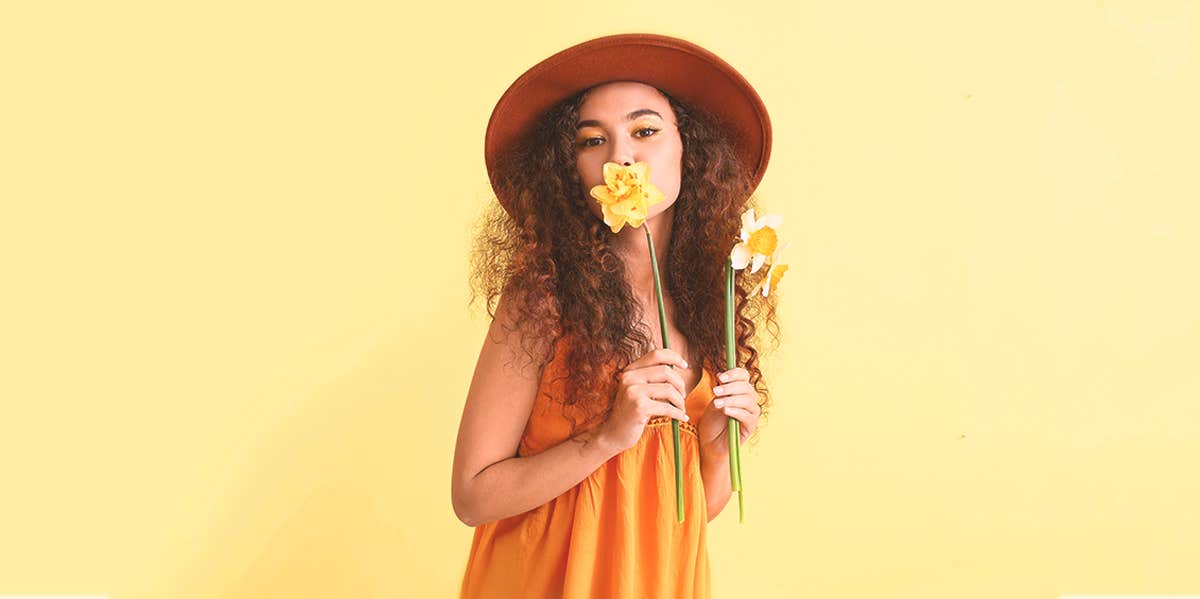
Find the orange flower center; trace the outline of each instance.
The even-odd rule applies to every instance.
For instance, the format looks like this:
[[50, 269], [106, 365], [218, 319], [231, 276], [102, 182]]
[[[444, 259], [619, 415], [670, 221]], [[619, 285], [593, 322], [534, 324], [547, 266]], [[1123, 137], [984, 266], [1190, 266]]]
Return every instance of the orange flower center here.
[[762, 227], [750, 235], [747, 244], [752, 253], [763, 254], [769, 256], [775, 252], [778, 241], [776, 232], [770, 227]]

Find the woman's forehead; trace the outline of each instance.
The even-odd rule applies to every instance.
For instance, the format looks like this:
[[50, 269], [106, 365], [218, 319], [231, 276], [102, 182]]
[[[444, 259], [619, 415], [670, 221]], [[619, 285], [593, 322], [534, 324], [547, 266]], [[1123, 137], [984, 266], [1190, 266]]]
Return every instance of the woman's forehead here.
[[581, 119], [590, 119], [596, 116], [607, 115], [618, 119], [634, 111], [641, 109], [650, 109], [667, 119], [670, 111], [669, 101], [654, 87], [640, 82], [628, 81], [606, 83], [592, 88], [585, 93], [579, 112]]

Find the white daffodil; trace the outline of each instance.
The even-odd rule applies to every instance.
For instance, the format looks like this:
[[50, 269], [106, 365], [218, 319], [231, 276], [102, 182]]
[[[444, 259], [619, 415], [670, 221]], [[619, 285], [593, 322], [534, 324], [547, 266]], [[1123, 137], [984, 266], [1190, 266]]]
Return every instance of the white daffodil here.
[[742, 225], [739, 237], [740, 241], [733, 248], [730, 255], [732, 266], [735, 270], [745, 269], [748, 264], [751, 268], [749, 272], [757, 272], [768, 258], [774, 253], [778, 245], [777, 229], [782, 224], [782, 216], [773, 214], [764, 215], [756, 221], [752, 207], [742, 214]]

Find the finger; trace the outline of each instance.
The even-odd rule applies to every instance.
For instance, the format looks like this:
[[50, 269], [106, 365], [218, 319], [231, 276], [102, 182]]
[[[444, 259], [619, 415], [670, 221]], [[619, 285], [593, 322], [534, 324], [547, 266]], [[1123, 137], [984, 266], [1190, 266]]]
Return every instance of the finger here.
[[741, 428], [748, 430], [752, 432], [757, 423], [758, 417], [744, 409], [730, 406], [727, 406], [721, 410], [729, 417], [739, 421]]
[[745, 410], [753, 414], [757, 414], [761, 412], [761, 407], [757, 402], [758, 400], [756, 395], [744, 394], [737, 394], [713, 398], [712, 403], [715, 408], [722, 409], [726, 407], [733, 407]]
[[683, 394], [671, 384], [667, 383], [642, 383], [630, 387], [630, 391], [637, 396], [669, 404], [681, 410], [685, 409], [684, 398]]
[[740, 394], [752, 395], [756, 394], [756, 390], [747, 381], [737, 381], [716, 386], [712, 389], [715, 397], [730, 396]]
[[682, 376], [674, 369], [666, 365], [659, 364], [628, 370], [622, 371], [620, 381], [628, 386], [645, 383], [667, 383], [675, 385], [682, 392], [684, 388], [684, 382]]
[[653, 365], [663, 364], [667, 364], [686, 369], [688, 367], [687, 363], [679, 353], [672, 349], [668, 348], [659, 348], [645, 354], [634, 361], [624, 369], [626, 371]]
[[685, 410], [673, 403], [652, 399], [648, 399], [640, 404], [644, 414], [648, 414], [654, 416], [666, 416], [675, 419], [685, 421], [689, 420]]
[[712, 401], [717, 408], [731, 407], [743, 409], [756, 417], [761, 414], [762, 408], [758, 401], [758, 395], [742, 394], [738, 394], [719, 398]]
[[685, 383], [678, 371], [665, 365], [660, 364], [640, 368], [623, 372], [622, 379], [627, 385], [642, 383], [668, 383], [674, 385], [681, 393], [685, 393]]
[[757, 402], [757, 397], [746, 395], [736, 395], [714, 399], [712, 402], [714, 409], [724, 411], [728, 408], [741, 410], [751, 415], [756, 418], [761, 414], [762, 408]]
[[741, 381], [749, 381], [749, 373], [746, 369], [739, 367], [718, 373], [718, 380], [722, 382]]

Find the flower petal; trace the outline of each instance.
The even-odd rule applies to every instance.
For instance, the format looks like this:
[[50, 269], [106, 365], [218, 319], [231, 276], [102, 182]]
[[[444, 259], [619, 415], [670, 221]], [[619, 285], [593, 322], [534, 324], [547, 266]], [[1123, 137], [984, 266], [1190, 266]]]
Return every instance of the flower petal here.
[[648, 181], [650, 168], [649, 164], [640, 160], [630, 167], [628, 167], [638, 182], [643, 184]]
[[763, 297], [767, 297], [769, 292], [772, 287], [777, 287], [784, 274], [788, 268], [788, 264], [778, 263], [773, 263], [764, 279], [762, 293]]
[[767, 257], [762, 254], [754, 254], [752, 258], [752, 263], [751, 272], [755, 273], [761, 268]]
[[777, 230], [782, 224], [782, 216], [777, 214], [768, 214], [761, 217], [756, 223], [756, 228], [767, 226]]
[[772, 276], [776, 266], [773, 263], [765, 275], [759, 283], [759, 287], [761, 287], [763, 297], [767, 297], [769, 292]]
[[646, 194], [647, 206], [652, 206], [665, 200], [665, 194], [657, 187], [650, 183], [648, 183], [645, 190]]
[[748, 295], [752, 295], [758, 292], [762, 289], [764, 283], [760, 280], [748, 293]]
[[782, 256], [785, 250], [791, 245], [791, 241], [789, 241], [782, 244], [773, 254], [771, 259], [772, 263], [782, 263]]
[[604, 185], [599, 185], [591, 188], [590, 195], [602, 204], [611, 203], [614, 199], [610, 193], [608, 187]]
[[754, 213], [753, 208], [749, 208], [743, 213], [741, 218], [742, 224], [743, 240], [755, 227]]
[[603, 166], [603, 177], [607, 185], [610, 184], [616, 180], [619, 177], [621, 166], [614, 162], [606, 162]]
[[747, 245], [743, 243], [738, 243], [733, 248], [730, 255], [732, 266], [735, 270], [740, 270], [746, 268], [750, 261], [751, 257], [751, 253]]
[[626, 222], [626, 218], [624, 216], [613, 214], [606, 212], [605, 215], [605, 223], [609, 225], [613, 233], [618, 233]]

